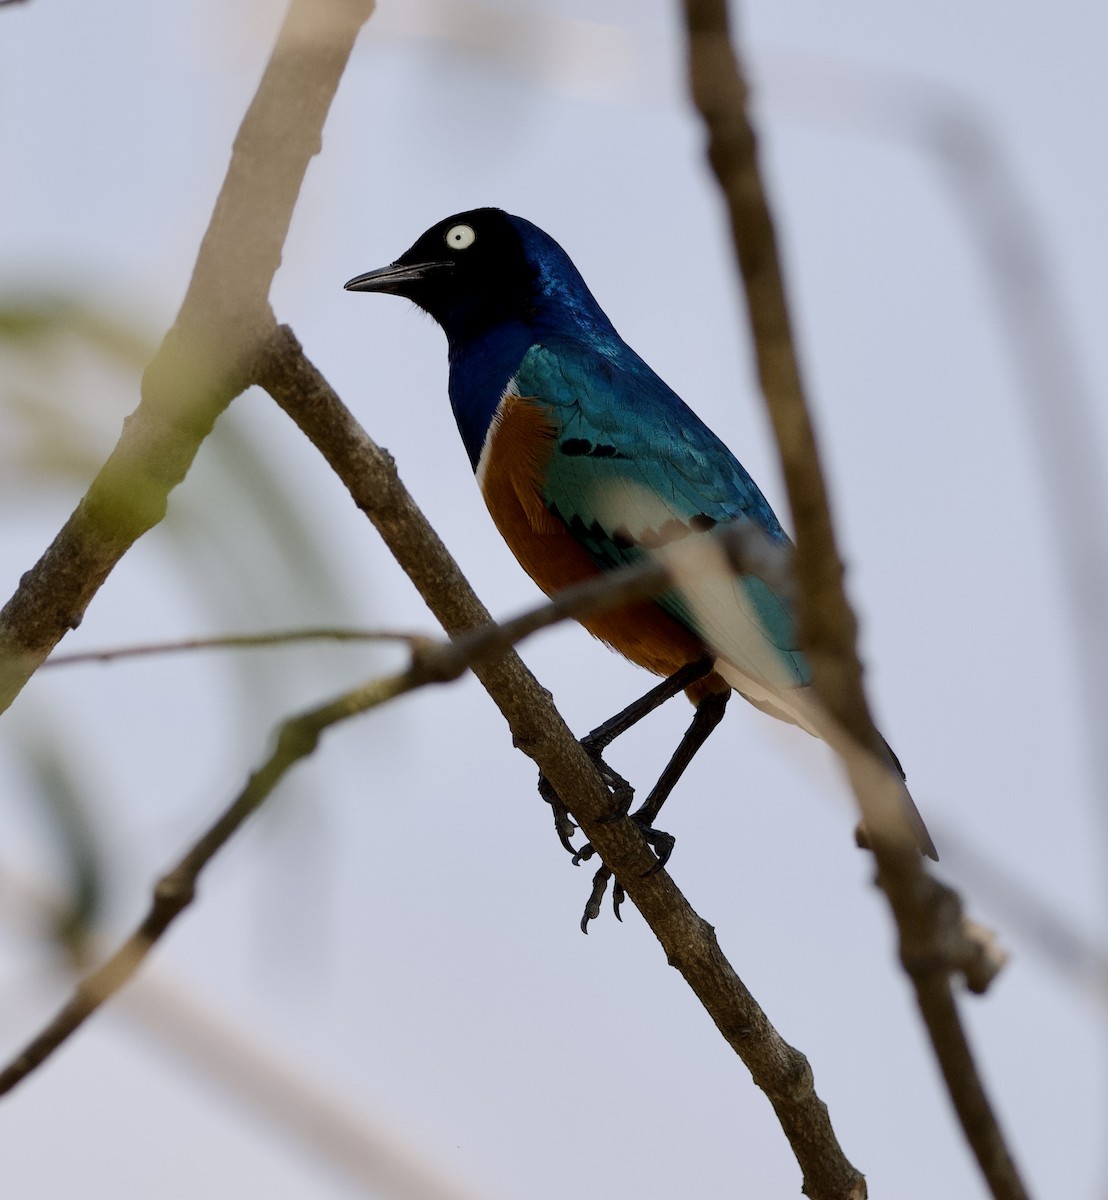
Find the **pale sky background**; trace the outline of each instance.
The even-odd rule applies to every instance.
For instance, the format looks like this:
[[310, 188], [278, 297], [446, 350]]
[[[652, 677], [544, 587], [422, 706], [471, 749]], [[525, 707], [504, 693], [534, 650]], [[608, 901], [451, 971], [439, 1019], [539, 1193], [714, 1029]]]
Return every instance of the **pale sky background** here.
[[[911, 136], [921, 96], [968, 106], [1028, 205], [1093, 415], [1082, 448], [1108, 462], [1105, 235], [1108, 8], [1091, 0], [917, 4], [751, 0], [740, 13], [805, 365], [859, 611], [875, 709], [945, 857], [941, 867], [1014, 954], [991, 994], [964, 1007], [988, 1083], [1035, 1195], [1108, 1198], [1106, 995], [1061, 972], [959, 847], [1009, 872], [1082, 937], [1103, 932], [1107, 839], [1076, 669], [1091, 647], [1071, 622], [1040, 469], [1053, 413], [1033, 427], [974, 229], [935, 157]], [[335, 734], [207, 874], [197, 903], [158, 950], [152, 971], [476, 1196], [497, 1200], [798, 1196], [801, 1177], [770, 1109], [629, 905], [621, 926], [606, 911], [585, 939], [576, 926], [592, 872], [570, 866], [501, 719], [476, 683], [423, 692]], [[402, 300], [343, 293], [346, 278], [391, 261], [429, 225], [458, 209], [493, 203], [541, 224], [567, 248], [620, 332], [734, 449], [786, 519], [783, 491], [751, 372], [722, 216], [685, 96], [675, 5], [652, 1], [477, 4], [383, 3], [355, 49], [294, 220], [273, 304], [400, 472], [492, 611], [508, 616], [538, 598], [488, 521], [448, 409], [443, 335]], [[985, 1195], [937, 1076], [845, 798], [820, 746], [736, 701], [660, 821], [679, 839], [670, 869], [783, 1035], [807, 1054], [847, 1155], [869, 1178], [871, 1196], [908, 1200]], [[178, 307], [240, 121], [270, 49], [284, 4], [33, 1], [0, 9], [0, 297], [74, 296], [157, 341]], [[0, 759], [0, 1040], [7, 1056], [64, 996], [64, 980], [9, 895], [13, 879], [56, 880], [59, 861], [32, 784], [28, 748], [53, 737], [65, 750], [112, 872], [105, 932], [117, 938], [143, 911], [149, 884], [240, 785], [280, 718], [398, 660], [386, 653], [314, 648], [235, 658], [213, 655], [40, 674], [3, 722]], [[291, 553], [257, 467], [228, 440], [203, 449], [164, 526], [129, 553], [64, 648], [331, 621], [430, 630], [434, 624], [343, 489], [264, 394], [237, 400], [229, 424], [268, 461], [316, 551]], [[18, 1199], [378, 1197], [259, 1116], [120, 1010], [104, 1012], [0, 1107], [4, 1194]], [[6, 598], [64, 520], [137, 399], [137, 374], [100, 368], [76, 351], [50, 375], [51, 436], [77, 444], [87, 459], [62, 477], [32, 456], [31, 423], [1, 412], [0, 591]], [[524, 656], [582, 734], [652, 682], [573, 627], [528, 643]], [[676, 702], [618, 748], [613, 764], [648, 789], [690, 715]]]

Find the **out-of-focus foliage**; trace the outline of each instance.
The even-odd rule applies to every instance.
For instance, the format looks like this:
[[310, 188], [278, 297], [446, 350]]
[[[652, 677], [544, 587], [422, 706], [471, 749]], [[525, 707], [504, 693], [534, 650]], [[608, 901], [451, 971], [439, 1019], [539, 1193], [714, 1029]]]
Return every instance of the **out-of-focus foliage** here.
[[[189, 480], [174, 493], [167, 518], [153, 534], [177, 571], [174, 586], [186, 594], [205, 625], [220, 632], [256, 632], [304, 619], [323, 609], [332, 622], [352, 620], [356, 606], [333, 559], [321, 549], [329, 540], [313, 529], [270, 445], [247, 426], [239, 409], [224, 416], [205, 443]], [[0, 518], [11, 521], [48, 508], [53, 521], [78, 499], [110, 451], [123, 418], [138, 402], [142, 371], [155, 347], [134, 321], [104, 312], [75, 298], [44, 296], [0, 299]], [[17, 761], [37, 826], [46, 830], [64, 899], [50, 931], [68, 953], [79, 953], [81, 940], [110, 898], [113, 858], [98, 827], [98, 783], [94, 772], [76, 769], [69, 718], [34, 694], [23, 698], [7, 727], [7, 742]], [[280, 656], [228, 655], [221, 677], [245, 724], [271, 708], [275, 695], [290, 707], [305, 702], [305, 688], [321, 686], [309, 663], [290, 674]], [[188, 637], [195, 627], [172, 631]]]
[[150, 343], [127, 322], [96, 311], [82, 303], [59, 297], [9, 298], [0, 301], [0, 487], [40, 485], [66, 481], [86, 482], [103, 457], [105, 419], [114, 408], [123, 410], [118, 397], [134, 393], [133, 385], [152, 351]]

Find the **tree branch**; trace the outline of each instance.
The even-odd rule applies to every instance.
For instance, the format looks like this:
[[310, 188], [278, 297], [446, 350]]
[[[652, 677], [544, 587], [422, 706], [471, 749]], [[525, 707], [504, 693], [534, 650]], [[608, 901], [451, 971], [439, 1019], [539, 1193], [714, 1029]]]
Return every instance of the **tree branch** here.
[[[714, 528], [704, 541], [676, 542], [659, 550], [648, 560], [563, 589], [547, 602], [497, 627], [502, 651], [532, 633], [568, 619], [578, 619], [656, 596], [680, 584], [686, 572], [703, 575], [716, 569], [758, 576], [779, 594], [788, 592], [792, 584], [792, 553], [787, 546], [772, 541], [750, 522], [735, 522]], [[427, 644], [427, 635], [410, 631], [353, 629], [348, 627], [312, 627], [258, 633], [189, 638], [54, 655], [41, 665], [45, 669], [213, 649], [256, 649], [320, 641], [345, 642], [403, 642], [411, 646]], [[485, 633], [487, 626], [470, 634]]]
[[282, 630], [262, 633], [200, 637], [139, 644], [53, 655], [43, 663], [40, 669], [50, 669], [95, 663], [106, 663], [126, 659], [176, 654], [215, 649], [249, 649], [296, 645], [308, 642], [405, 642], [409, 644], [421, 640], [424, 635], [396, 630], [362, 630], [344, 627], [319, 627]]
[[856, 622], [842, 587], [843, 567], [837, 548], [817, 446], [802, 386], [772, 219], [758, 167], [756, 138], [745, 109], [748, 93], [730, 38], [726, 0], [684, 0], [691, 92], [707, 128], [709, 158], [727, 202], [735, 251], [744, 287], [762, 388], [775, 430], [796, 531], [801, 641], [813, 664], [814, 689], [843, 732], [834, 747], [842, 757], [873, 842], [880, 885], [890, 902], [899, 932], [901, 960], [916, 989], [917, 1000], [961, 1124], [995, 1198], [1022, 1200], [1027, 1194], [983, 1087], [950, 990], [952, 974], [964, 974], [971, 986], [982, 991], [997, 970], [985, 947], [968, 932], [958, 894], [931, 878], [918, 855], [891, 832], [883, 817], [890, 784], [866, 699], [856, 645]]
[[[202, 440], [233, 396], [255, 379], [268, 388], [331, 462], [451, 635], [488, 621], [487, 614], [399, 482], [391, 462], [358, 428], [285, 330], [275, 332], [267, 298], [300, 184], [357, 31], [373, 9], [372, 0], [294, 0], [270, 61], [245, 119], [181, 312], [144, 377], [142, 402], [80, 506], [0, 614], [0, 710], [7, 706], [59, 639], [78, 623], [92, 596], [133, 541], [162, 518], [169, 492], [184, 476]], [[610, 800], [593, 767], [542, 690], [514, 653], [477, 662], [475, 670], [508, 719], [517, 743], [540, 765], [722, 1032], [771, 1100], [803, 1171], [806, 1191], [814, 1200], [865, 1196], [864, 1180], [842, 1155], [803, 1056], [782, 1040], [722, 955], [711, 928], [693, 912], [666, 872], [649, 870], [655, 863], [637, 828], [628, 820], [608, 821]], [[101, 968], [86, 979], [54, 1023], [0, 1078], [0, 1090], [12, 1086], [131, 976], [148, 950], [193, 898], [197, 876], [222, 844], [260, 804], [291, 765], [313, 749], [327, 725], [406, 691], [408, 673], [375, 682], [286, 724], [273, 753], [230, 806], [158, 885], [150, 909], [132, 938]], [[806, 418], [794, 361], [780, 351], [790, 343], [783, 294], [778, 309], [767, 303], [763, 372], [794, 388], [800, 407], [784, 420], [801, 450], [790, 484], [801, 547], [802, 613], [817, 672], [829, 695], [842, 695], [840, 718], [855, 744], [874, 745], [855, 656], [838, 654], [855, 637], [849, 608], [808, 603], [825, 585], [839, 595], [841, 576], [816, 466], [817, 499], [793, 487], [804, 475]], [[902, 921], [902, 956], [915, 976], [925, 1014], [954, 1008], [949, 989], [950, 952], [934, 966], [932, 924], [922, 923], [926, 937], [909, 944]], [[887, 877], [929, 881], [877, 847], [884, 887]], [[755, 256], [749, 275], [763, 286], [778, 273], [771, 254], [769, 268]], [[826, 526], [828, 554], [818, 551], [821, 520]]]
[[319, 148], [322, 126], [357, 33], [373, 10], [373, 0], [293, 0], [256, 94], [242, 122], [228, 168], [181, 310], [144, 376], [141, 405], [127, 420], [120, 440], [70, 519], [0, 613], [0, 712], [5, 710], [56, 643], [79, 623], [89, 602], [128, 547], [164, 517], [168, 493], [184, 478], [198, 448], [221, 411], [247, 384], [253, 358], [274, 324], [267, 299], [307, 164]]
[[[355, 35], [372, 10], [371, 0], [294, 0], [261, 84], [245, 118], [181, 313], [144, 377], [142, 405], [129, 420], [118, 445], [81, 504], [0, 615], [0, 709], [7, 706], [56, 643], [80, 618], [95, 592], [133, 541], [157, 522], [219, 412], [256, 375], [267, 375], [288, 409], [310, 424], [319, 421], [319, 444], [342, 465], [348, 483], [445, 625], [453, 633], [488, 621], [488, 616], [400, 485], [389, 462], [347, 418], [286, 333], [272, 342], [260, 372], [253, 370], [260, 344], [274, 330], [266, 299], [298, 188]], [[680, 969], [776, 1108], [814, 1197], [838, 1200], [863, 1195], [864, 1183], [840, 1152], [804, 1057], [781, 1040], [723, 957], [711, 929], [690, 909], [665, 872], [648, 873], [655, 862], [636, 827], [626, 821], [602, 823], [610, 800], [592, 765], [554, 710], [549, 698], [512, 653], [477, 669], [509, 719], [518, 743], [538, 762], [659, 937], [672, 963]], [[149, 911], [132, 939], [83, 983], [51, 1029], [0, 1077], [10, 1087], [133, 973], [142, 956], [192, 899], [196, 876], [222, 842], [261, 802], [283, 770], [315, 742], [323, 714], [318, 711], [283, 735], [277, 750], [228, 809], [159, 885]], [[317, 23], [322, 12], [329, 18], [325, 32]]]
[[[323, 1164], [346, 1174], [363, 1193], [384, 1200], [476, 1200], [476, 1193], [437, 1170], [422, 1151], [361, 1107], [360, 1103], [259, 1038], [257, 1030], [238, 1023], [191, 991], [187, 982], [148, 965], [113, 1002], [135, 1031], [151, 1039], [227, 1096], [269, 1123], [280, 1137], [298, 1145]], [[57, 926], [70, 906], [69, 898], [14, 866], [11, 859], [0, 861], [0, 924], [7, 933], [32, 940], [46, 926]], [[104, 958], [105, 949], [96, 936], [87, 932], [76, 945], [66, 945], [73, 968]]]
[[[805, 1057], [782, 1039], [721, 952], [713, 930], [690, 906], [665, 870], [650, 870], [656, 864], [637, 828], [629, 819], [611, 821], [611, 801], [595, 770], [543, 689], [514, 652], [474, 666], [474, 671], [510, 725], [515, 744], [536, 762], [659, 939], [670, 963], [680, 971], [716, 1025], [769, 1098], [802, 1171], [805, 1189], [811, 1200], [864, 1200], [865, 1180], [843, 1155]], [[371, 521], [438, 620], [452, 637], [488, 621], [488, 614], [455, 563], [398, 478], [392, 458], [372, 442], [304, 354], [291, 331], [282, 326], [259, 363], [257, 378], [323, 455]]]
[[[297, 762], [314, 751], [323, 733], [335, 724], [368, 711], [403, 694], [429, 684], [453, 681], [468, 669], [493, 664], [521, 639], [556, 622], [598, 613], [653, 596], [673, 586], [676, 575], [703, 552], [698, 545], [674, 546], [668, 555], [564, 590], [555, 599], [500, 625], [490, 624], [459, 635], [450, 643], [431, 644], [426, 638], [409, 637], [412, 659], [407, 670], [366, 684], [285, 722], [276, 734], [274, 750], [230, 805], [157, 885], [146, 917], [127, 941], [101, 966], [78, 984], [70, 1001], [0, 1074], [0, 1095], [12, 1089], [44, 1061], [130, 979], [172, 923], [194, 899], [201, 872]], [[731, 570], [743, 559], [743, 546], [750, 546], [752, 563], [781, 565], [789, 556], [763, 538], [738, 527], [729, 541], [729, 555], [717, 555], [717, 568]], [[793, 1074], [785, 1081], [790, 1088], [799, 1085], [804, 1103], [825, 1118], [825, 1112], [812, 1092], [806, 1060], [780, 1043], [780, 1050]]]
[[215, 854], [262, 803], [295, 762], [313, 752], [323, 731], [335, 722], [366, 711], [414, 687], [416, 663], [410, 671], [374, 681], [282, 724], [271, 755], [251, 776], [243, 790], [170, 871], [155, 886], [149, 910], [137, 929], [103, 965], [80, 981], [68, 1003], [0, 1074], [0, 1096], [11, 1090], [57, 1049], [83, 1022], [130, 979], [152, 948], [180, 913], [192, 903], [200, 873]]

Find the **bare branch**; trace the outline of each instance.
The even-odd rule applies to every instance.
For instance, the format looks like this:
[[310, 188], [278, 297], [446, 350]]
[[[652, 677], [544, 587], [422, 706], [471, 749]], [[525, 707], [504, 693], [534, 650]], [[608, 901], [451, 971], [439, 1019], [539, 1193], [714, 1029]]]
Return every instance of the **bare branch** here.
[[411, 670], [376, 680], [285, 722], [279, 731], [273, 751], [249, 779], [243, 790], [168, 873], [157, 882], [148, 912], [136, 930], [106, 962], [79, 982], [71, 999], [50, 1022], [0, 1074], [0, 1095], [10, 1091], [58, 1048], [95, 1011], [130, 979], [156, 942], [194, 898], [198, 877], [210, 860], [266, 798], [296, 762], [313, 752], [323, 731], [336, 722], [366, 711], [410, 689], [423, 674], [415, 662]]
[[283, 1140], [291, 1140], [332, 1168], [342, 1170], [357, 1186], [357, 1193], [390, 1200], [490, 1200], [487, 1190], [480, 1193], [435, 1168], [435, 1155], [409, 1143], [372, 1114], [362, 1111], [358, 1102], [320, 1080], [259, 1039], [258, 1032], [235, 1023], [188, 994], [177, 979], [167, 979], [158, 972], [145, 971], [119, 1000], [125, 1016], [194, 1069], [199, 1069], [229, 1096], [271, 1125]]
[[[611, 801], [594, 768], [542, 688], [514, 652], [474, 666], [474, 671], [510, 725], [515, 744], [536, 762], [655, 933], [671, 965], [677, 968], [772, 1104], [803, 1173], [807, 1194], [814, 1200], [864, 1200], [865, 1180], [843, 1155], [805, 1057], [782, 1039], [721, 952], [712, 927], [695, 913], [665, 870], [651, 870], [655, 863], [636, 826], [628, 820], [611, 820]], [[392, 459], [368, 437], [301, 350], [292, 332], [282, 327], [259, 366], [258, 380], [327, 459], [445, 629], [453, 635], [487, 622], [489, 616], [458, 567], [399, 480]]]
[[88, 1017], [127, 982], [170, 925], [193, 900], [201, 872], [297, 762], [315, 751], [326, 729], [423, 686], [456, 680], [466, 670], [496, 661], [523, 638], [554, 623], [607, 610], [656, 595], [673, 584], [674, 570], [658, 560], [630, 567], [566, 590], [557, 598], [500, 625], [490, 623], [457, 636], [451, 643], [435, 643], [418, 636], [409, 637], [412, 661], [405, 671], [368, 682], [283, 723], [277, 732], [274, 750], [230, 805], [168, 873], [156, 884], [150, 910], [136, 931], [108, 961], [79, 984], [72, 999], [6, 1070], [0, 1073], [0, 1095], [15, 1086], [66, 1040]]
[[[368, 1194], [392, 1200], [476, 1200], [476, 1193], [435, 1169], [430, 1156], [405, 1140], [378, 1117], [364, 1110], [359, 1102], [291, 1060], [190, 990], [189, 983], [149, 964], [115, 1000], [115, 1009], [137, 1030], [178, 1056], [189, 1068], [273, 1126], [281, 1136], [291, 1140], [332, 1168], [342, 1171]], [[69, 903], [45, 884], [26, 875], [7, 861], [0, 863], [0, 921], [8, 931], [31, 939], [41, 932], [43, 925], [56, 926]], [[103, 957], [105, 950], [94, 935], [83, 939], [71, 963], [74, 967]]]
[[901, 960], [915, 986], [919, 1005], [962, 1127], [995, 1197], [1018, 1200], [1027, 1194], [986, 1095], [960, 1021], [951, 988], [951, 974], [963, 974], [974, 988], [984, 988], [998, 968], [987, 947], [964, 922], [959, 896], [930, 876], [915, 852], [889, 836], [881, 818], [890, 777], [880, 760], [880, 741], [868, 709], [856, 646], [856, 622], [842, 587], [843, 568], [837, 548], [814, 434], [802, 386], [772, 220], [758, 166], [756, 139], [746, 113], [748, 91], [732, 46], [725, 0], [684, 0], [691, 91], [707, 128], [709, 157], [728, 204], [734, 247], [744, 285], [762, 388], [777, 438], [797, 536], [797, 568], [802, 644], [812, 660], [815, 689], [843, 732], [833, 746], [842, 757], [873, 842], [880, 886], [886, 892], [898, 926]]
[[90, 600], [130, 545], [163, 517], [169, 492], [181, 481], [218, 415], [248, 382], [252, 358], [273, 324], [267, 299], [305, 169], [320, 145], [322, 126], [357, 33], [373, 9], [373, 0], [293, 0], [259, 87], [241, 125], [230, 162], [180, 313], [144, 376], [142, 402], [128, 420], [120, 440], [74, 513], [0, 613], [0, 712], [8, 706], [56, 643], [79, 623]]
[[41, 664], [41, 669], [116, 661], [123, 659], [158, 656], [216, 649], [249, 649], [296, 645], [305, 642], [402, 642], [410, 645], [425, 639], [423, 635], [411, 632], [382, 630], [360, 630], [343, 627], [319, 627], [286, 630], [261, 633], [190, 638], [54, 655]]
[[[737, 522], [716, 527], [699, 542], [677, 542], [661, 549], [647, 562], [626, 567], [560, 591], [551, 600], [499, 626], [482, 626], [458, 645], [482, 644], [492, 635], [499, 639], [494, 649], [506, 649], [531, 633], [568, 619], [577, 619], [655, 596], [681, 580], [685, 571], [704, 573], [721, 568], [763, 578], [778, 594], [788, 593], [792, 585], [792, 554], [787, 546], [773, 542], [751, 523]], [[427, 634], [397, 630], [359, 630], [346, 627], [324, 627], [183, 639], [54, 655], [42, 664], [42, 669], [213, 649], [255, 649], [317, 641], [350, 642], [402, 642], [413, 648], [428, 643]]]
[[[653, 597], [672, 586], [679, 573], [704, 556], [700, 545], [679, 543], [651, 560], [563, 590], [552, 600], [499, 625], [491, 622], [457, 635], [450, 643], [435, 643], [421, 635], [394, 635], [410, 643], [411, 663], [406, 671], [372, 681], [283, 723], [276, 734], [274, 751], [224, 812], [155, 887], [151, 907], [137, 930], [111, 958], [79, 984], [71, 1000], [0, 1076], [0, 1096], [25, 1078], [79, 1028], [102, 1004], [126, 984], [163, 934], [194, 898], [199, 876], [215, 854], [259, 807], [296, 762], [314, 752], [323, 733], [334, 724], [362, 714], [405, 693], [427, 685], [452, 681], [468, 670], [495, 663], [524, 637], [562, 621], [588, 616]], [[739, 525], [721, 530], [711, 538], [716, 568], [734, 569], [748, 552], [751, 563], [773, 577], [786, 572], [790, 554], [757, 532]], [[209, 644], [258, 644], [258, 638], [210, 639]]]

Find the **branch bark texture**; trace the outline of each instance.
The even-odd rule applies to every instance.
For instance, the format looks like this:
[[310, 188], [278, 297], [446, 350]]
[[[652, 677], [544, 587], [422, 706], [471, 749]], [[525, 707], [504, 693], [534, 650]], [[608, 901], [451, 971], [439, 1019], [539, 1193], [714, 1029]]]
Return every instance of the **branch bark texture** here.
[[843, 589], [843, 566], [836, 545], [827, 493], [798, 363], [774, 227], [758, 162], [756, 137], [747, 112], [748, 89], [732, 44], [726, 0], [684, 0], [690, 87], [708, 134], [708, 155], [727, 204], [733, 242], [749, 314], [761, 386], [776, 435], [796, 533], [801, 641], [813, 664], [813, 686], [845, 735], [834, 747], [842, 757], [873, 841], [879, 884], [889, 900], [898, 928], [901, 960], [916, 989], [917, 1000], [959, 1120], [995, 1198], [1021, 1200], [1028, 1196], [982, 1084], [957, 1009], [950, 980], [953, 974], [965, 975], [971, 986], [982, 991], [994, 973], [980, 945], [967, 935], [959, 896], [929, 875], [918, 855], [899, 840], [885, 836], [881, 814], [885, 769], [880, 766], [881, 742], [870, 715], [856, 643], [857, 624]]

